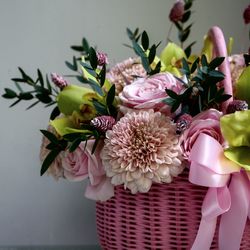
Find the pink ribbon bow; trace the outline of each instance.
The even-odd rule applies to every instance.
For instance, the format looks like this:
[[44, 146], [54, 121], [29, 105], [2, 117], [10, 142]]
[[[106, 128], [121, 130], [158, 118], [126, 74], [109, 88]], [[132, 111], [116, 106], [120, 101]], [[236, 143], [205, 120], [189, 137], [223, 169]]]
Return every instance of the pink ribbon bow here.
[[235, 250], [239, 249], [249, 211], [250, 191], [249, 193], [250, 183], [245, 171], [240, 171], [240, 166], [227, 159], [224, 155], [223, 149], [220, 143], [210, 136], [205, 134], [200, 134], [192, 148], [190, 156], [191, 166], [190, 165], [189, 181], [194, 184], [204, 186], [209, 188], [203, 202], [202, 209], [202, 217], [197, 235], [192, 247], [192, 250], [209, 250], [214, 237], [217, 221], [217, 217], [221, 214], [221, 218], [219, 228], [219, 249], [224, 250]]

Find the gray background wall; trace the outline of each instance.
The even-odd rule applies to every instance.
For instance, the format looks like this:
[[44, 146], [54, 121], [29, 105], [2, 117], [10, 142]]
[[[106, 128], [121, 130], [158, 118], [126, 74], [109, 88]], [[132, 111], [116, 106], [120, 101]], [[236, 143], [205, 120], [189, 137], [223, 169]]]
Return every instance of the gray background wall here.
[[[174, 1], [166, 0], [102, 0], [0, 0], [0, 94], [5, 86], [12, 86], [10, 78], [18, 75], [17, 67], [21, 66], [29, 73], [34, 75], [38, 66], [44, 72], [68, 73], [63, 60], [71, 60], [72, 52], [68, 46], [80, 43], [82, 36], [86, 36], [90, 42], [108, 53], [112, 64], [128, 57], [132, 53], [121, 44], [127, 41], [125, 27], [147, 29], [152, 41], [165, 41], [167, 30], [169, 29], [168, 12]], [[39, 174], [40, 164], [38, 157], [41, 137], [39, 130], [47, 126], [49, 110], [40, 106], [32, 110], [25, 112], [27, 105], [22, 104], [12, 109], [7, 108], [11, 103], [0, 98], [0, 241], [0, 245], [66, 245], [95, 244], [97, 240], [95, 224], [95, 203], [84, 198], [84, 183], [55, 182], [52, 178], [45, 176], [41, 178]], [[240, 52], [244, 43], [247, 44], [247, 29], [243, 28], [242, 11], [250, 2], [246, 0], [196, 0], [194, 18], [195, 23], [190, 41], [195, 40], [199, 41], [195, 48], [199, 52], [203, 36], [211, 25], [219, 24], [224, 30], [226, 37], [233, 36], [236, 44], [234, 48], [234, 52]]]

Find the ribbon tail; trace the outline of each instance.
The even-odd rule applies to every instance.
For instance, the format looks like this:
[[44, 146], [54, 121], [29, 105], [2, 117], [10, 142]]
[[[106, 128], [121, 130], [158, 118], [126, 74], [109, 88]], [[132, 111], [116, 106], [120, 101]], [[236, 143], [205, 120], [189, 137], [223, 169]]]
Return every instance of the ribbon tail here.
[[249, 209], [249, 184], [244, 172], [239, 173], [233, 173], [231, 181], [229, 188], [231, 196], [231, 206], [229, 211], [222, 215], [220, 224], [219, 233], [219, 250], [236, 250], [240, 249], [241, 240], [243, 235]]
[[217, 218], [215, 218], [211, 220], [207, 220], [203, 218], [200, 223], [199, 229], [195, 240], [191, 249], [192, 250], [209, 250], [212, 243], [216, 227], [217, 222]]

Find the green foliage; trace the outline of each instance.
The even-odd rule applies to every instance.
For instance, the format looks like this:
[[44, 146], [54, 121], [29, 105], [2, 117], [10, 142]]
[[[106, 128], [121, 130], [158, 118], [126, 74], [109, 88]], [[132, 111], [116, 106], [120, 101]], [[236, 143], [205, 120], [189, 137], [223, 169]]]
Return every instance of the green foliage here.
[[190, 20], [192, 12], [191, 8], [194, 0], [185, 0], [184, 3], [184, 13], [182, 18], [183, 19], [177, 22], [174, 22], [176, 29], [177, 27], [178, 33], [178, 38], [181, 44], [181, 47], [184, 49], [185, 53], [187, 57], [188, 58], [191, 54], [192, 46], [197, 42], [193, 42], [189, 44], [185, 49], [183, 45], [183, 44], [188, 38], [191, 32], [192, 23], [186, 26], [186, 23]]
[[152, 65], [151, 65], [154, 61], [156, 54], [156, 50], [160, 43], [156, 44], [158, 45], [153, 44], [150, 48], [149, 42], [149, 38], [148, 35], [146, 31], [143, 31], [141, 35], [141, 44], [137, 43], [139, 42], [139, 39], [136, 39], [134, 33], [128, 28], [127, 27], [127, 32], [128, 36], [132, 43], [132, 47], [135, 53], [141, 58], [141, 62], [144, 68], [148, 75], [151, 75], [159, 73], [161, 68], [161, 62], [158, 63], [155, 68], [152, 68]]
[[[11, 107], [15, 106], [17, 104], [21, 101], [29, 101], [35, 99], [35, 100], [32, 104], [27, 107], [27, 109], [31, 109], [32, 108], [39, 103], [44, 103], [46, 108], [47, 107], [56, 103], [55, 101], [55, 97], [58, 92], [57, 90], [52, 87], [49, 80], [47, 74], [45, 80], [39, 68], [37, 71], [37, 76], [36, 80], [33, 80], [23, 69], [19, 67], [18, 69], [19, 69], [21, 76], [20, 78], [12, 78], [12, 80], [15, 84], [17, 89], [16, 91], [9, 88], [4, 89], [5, 93], [1, 96], [7, 99], [17, 99], [9, 106]], [[26, 85], [29, 90], [25, 92], [21, 86], [21, 84], [22, 84]]]
[[169, 89], [165, 89], [168, 96], [163, 102], [171, 107], [171, 112], [175, 112], [181, 104], [183, 109], [185, 109], [189, 114], [193, 116], [207, 109], [214, 108], [218, 109], [220, 104], [228, 99], [232, 96], [224, 94], [224, 88], [218, 88], [217, 84], [224, 79], [224, 74], [216, 69], [216, 68], [221, 65], [224, 59], [223, 57], [218, 57], [214, 59], [209, 63], [208, 62], [206, 56], [202, 54], [201, 61], [198, 57], [191, 66], [189, 62], [184, 59], [182, 61], [183, 67], [181, 70], [185, 75], [187, 79], [185, 83], [183, 80], [179, 79], [183, 84], [185, 88], [182, 93], [178, 94], [173, 91]]

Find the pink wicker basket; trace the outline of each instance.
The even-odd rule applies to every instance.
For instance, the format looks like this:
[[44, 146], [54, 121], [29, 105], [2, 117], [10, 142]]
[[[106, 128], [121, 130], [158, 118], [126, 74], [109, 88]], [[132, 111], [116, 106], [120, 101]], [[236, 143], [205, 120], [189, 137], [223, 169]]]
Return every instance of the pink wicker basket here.
[[[192, 184], [188, 182], [188, 170], [185, 170], [173, 183], [160, 185], [154, 184], [149, 192], [144, 194], [140, 193], [133, 195], [128, 190], [124, 190], [123, 186], [116, 187], [115, 192], [115, 197], [103, 203], [97, 203], [96, 210], [97, 229], [101, 246], [103, 250], [130, 250], [134, 249], [141, 250], [149, 250], [153, 249], [162, 250], [175, 249], [186, 250], [191, 248], [197, 233], [201, 217], [201, 205], [206, 193], [207, 189]], [[250, 250], [250, 224], [248, 220], [241, 245], [241, 249]], [[217, 235], [216, 233], [211, 249], [218, 249], [217, 242]]]
[[[115, 196], [111, 199], [102, 203], [98, 202], [96, 206], [96, 211], [97, 229], [101, 245], [104, 250], [130, 250], [134, 249], [141, 250], [148, 250], [153, 249], [158, 250], [181, 249], [190, 249], [197, 234], [201, 218], [201, 206], [207, 191], [207, 188], [191, 184], [188, 180], [188, 168], [170, 184], [154, 184], [148, 193], [132, 195], [129, 190], [124, 190], [124, 186], [117, 186], [115, 189]], [[217, 56], [226, 56], [226, 48], [223, 35], [220, 28], [216, 27], [211, 30], [209, 34], [214, 44], [214, 54]], [[226, 63], [219, 69], [227, 75], [221, 85], [225, 88], [226, 93], [232, 94], [231, 78], [228, 65]], [[250, 223], [248, 219], [241, 243], [241, 249], [250, 250]], [[217, 229], [210, 249], [218, 249], [218, 229]], [[228, 101], [221, 107], [224, 112], [228, 103]]]

